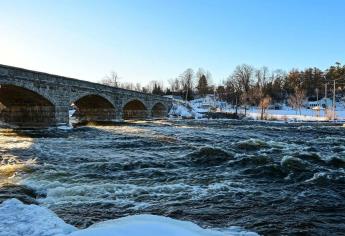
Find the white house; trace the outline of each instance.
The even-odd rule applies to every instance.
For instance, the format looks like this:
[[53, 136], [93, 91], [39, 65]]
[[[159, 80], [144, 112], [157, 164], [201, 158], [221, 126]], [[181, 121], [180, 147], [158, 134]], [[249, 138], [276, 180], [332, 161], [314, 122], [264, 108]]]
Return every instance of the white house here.
[[333, 103], [331, 99], [327, 98], [323, 98], [317, 101], [306, 102], [305, 105], [306, 108], [311, 109], [323, 109], [328, 108], [333, 106]]

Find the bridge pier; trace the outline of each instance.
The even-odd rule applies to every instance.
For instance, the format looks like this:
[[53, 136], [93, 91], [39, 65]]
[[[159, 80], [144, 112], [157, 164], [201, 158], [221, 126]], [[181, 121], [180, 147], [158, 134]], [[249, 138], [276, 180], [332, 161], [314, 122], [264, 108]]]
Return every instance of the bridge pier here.
[[121, 109], [119, 108], [117, 109], [116, 110], [116, 121], [123, 121], [123, 113]]
[[56, 106], [55, 109], [55, 124], [53, 124], [53, 126], [60, 125], [68, 125], [69, 123], [69, 110], [70, 106], [66, 106], [67, 105], [63, 106]]

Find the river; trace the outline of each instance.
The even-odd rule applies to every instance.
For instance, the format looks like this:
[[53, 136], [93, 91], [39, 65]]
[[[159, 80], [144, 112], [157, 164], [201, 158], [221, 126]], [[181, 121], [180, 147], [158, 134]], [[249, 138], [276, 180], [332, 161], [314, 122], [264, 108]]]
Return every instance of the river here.
[[18, 130], [0, 129], [0, 200], [15, 197], [27, 203], [33, 203], [45, 206], [52, 210], [68, 223], [83, 228], [97, 222], [129, 215], [147, 213], [168, 216], [173, 218], [191, 221], [204, 227], [223, 228], [235, 225], [266, 235], [342, 235], [345, 231], [345, 128], [339, 125], [298, 123], [292, 124], [284, 123], [225, 120], [181, 120], [177, 121], [158, 121], [136, 122], [111, 126], [80, 127], [70, 130]]

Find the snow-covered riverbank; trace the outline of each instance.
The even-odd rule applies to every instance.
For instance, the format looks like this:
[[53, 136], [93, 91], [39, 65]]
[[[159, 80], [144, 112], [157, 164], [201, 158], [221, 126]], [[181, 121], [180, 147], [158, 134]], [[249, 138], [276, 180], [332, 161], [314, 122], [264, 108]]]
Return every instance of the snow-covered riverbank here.
[[[304, 122], [317, 121], [329, 121], [333, 119], [330, 116], [326, 114], [324, 110], [322, 110], [318, 113], [317, 111], [310, 109], [302, 108], [300, 113], [293, 109], [287, 106], [282, 107], [284, 108], [278, 110], [270, 109], [266, 110], [265, 115], [264, 113], [265, 120], [290, 121]], [[174, 101], [173, 106], [169, 113], [170, 117], [175, 117], [187, 119], [198, 119], [205, 118], [204, 114], [207, 110], [199, 108], [193, 101], [189, 102]], [[259, 120], [261, 117], [261, 109], [254, 107], [250, 107], [246, 112], [246, 117], [250, 119]], [[337, 104], [336, 116], [336, 120], [341, 121], [345, 121], [345, 107], [341, 104]], [[221, 110], [221, 112], [228, 113], [235, 113], [235, 109], [228, 107]], [[244, 116], [244, 109], [239, 109], [238, 113]]]
[[4, 202], [0, 205], [0, 236], [68, 236], [157, 236], [245, 236], [257, 236], [258, 234], [245, 231], [237, 227], [233, 227], [220, 231], [204, 229], [190, 222], [176, 220], [166, 217], [151, 215], [138, 215], [125, 217], [114, 220], [107, 221], [95, 224], [86, 229], [80, 230], [71, 225], [67, 224], [54, 213], [45, 207], [34, 205], [26, 205], [15, 199], [11, 199]]
[[[326, 115], [324, 110], [322, 110], [318, 113], [317, 111], [310, 109], [303, 108], [301, 109], [301, 113], [297, 112], [291, 108], [284, 105], [283, 109], [278, 110], [268, 109], [265, 114], [265, 118], [268, 120], [291, 121], [328, 121], [332, 120], [332, 118]], [[260, 119], [261, 114], [261, 110], [257, 108], [250, 108], [247, 112], [247, 116], [253, 119]], [[345, 108], [341, 107], [337, 109], [336, 114], [336, 119], [341, 121], [345, 120]], [[239, 111], [242, 112], [244, 111]]]

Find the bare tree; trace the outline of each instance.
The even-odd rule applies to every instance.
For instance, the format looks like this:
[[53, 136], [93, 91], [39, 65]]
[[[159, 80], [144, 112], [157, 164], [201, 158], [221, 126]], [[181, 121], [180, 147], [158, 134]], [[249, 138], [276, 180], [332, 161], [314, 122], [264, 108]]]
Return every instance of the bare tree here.
[[241, 93], [242, 93], [241, 88], [238, 82], [234, 76], [232, 75], [230, 75], [226, 80], [224, 83], [225, 85], [225, 96], [227, 101], [232, 103], [235, 107], [235, 114], [238, 114], [238, 108], [240, 103]]
[[270, 104], [272, 99], [271, 98], [267, 93], [267, 88], [268, 84], [272, 81], [270, 81], [273, 77], [269, 78], [269, 71], [267, 67], [263, 67], [260, 69], [255, 71], [255, 75], [256, 83], [252, 91], [252, 100], [258, 105], [261, 110], [261, 119], [265, 118], [264, 117], [264, 112], [265, 114], [266, 110]]
[[301, 115], [301, 109], [305, 100], [305, 91], [302, 89], [298, 87], [296, 87], [294, 93], [294, 94], [289, 97], [288, 102], [291, 107], [296, 110], [296, 114], [298, 110], [300, 115]]
[[119, 83], [119, 87], [123, 88], [124, 89], [130, 90], [134, 90], [134, 86], [135, 87], [133, 83], [129, 82], [125, 82], [120, 84]]
[[196, 73], [195, 76], [197, 79], [204, 75], [206, 75], [206, 71], [202, 68], [199, 68]]
[[164, 86], [162, 81], [152, 80], [148, 82], [146, 86], [142, 87], [142, 92], [148, 93], [152, 93], [162, 95], [165, 93], [163, 92]]
[[209, 85], [212, 85], [213, 84], [212, 75], [210, 71], [206, 71], [206, 77]]
[[115, 87], [119, 87], [119, 82], [118, 82], [120, 78], [118, 75], [115, 71], [111, 71], [110, 73], [103, 78], [100, 82], [102, 84]]
[[136, 83], [135, 86], [134, 90], [136, 91], [140, 91], [139, 92], [142, 90], [142, 87], [140, 83]]
[[152, 80], [150, 81], [149, 82], [146, 87], [149, 92], [152, 93], [154, 89], [158, 87], [162, 89], [163, 89], [163, 83], [162, 81]]
[[187, 99], [190, 98], [192, 94], [191, 94], [193, 90], [193, 85], [194, 71], [192, 69], [188, 68], [180, 75], [180, 82], [184, 91], [185, 91], [185, 100], [189, 100]]
[[170, 88], [170, 90], [174, 93], [179, 92], [181, 89], [180, 82], [178, 78], [174, 78], [176, 79], [169, 79], [168, 81]]
[[261, 110], [261, 115], [260, 119], [262, 120], [264, 119], [264, 115], [271, 102], [271, 97], [269, 96], [267, 96], [261, 99], [260, 100], [259, 106]]
[[233, 77], [235, 80], [241, 92], [241, 97], [240, 95], [242, 105], [244, 105], [245, 111], [245, 116], [246, 114], [247, 106], [249, 103], [250, 96], [249, 95], [254, 69], [253, 67], [249, 65], [244, 64], [236, 67], [234, 72], [233, 73]]

